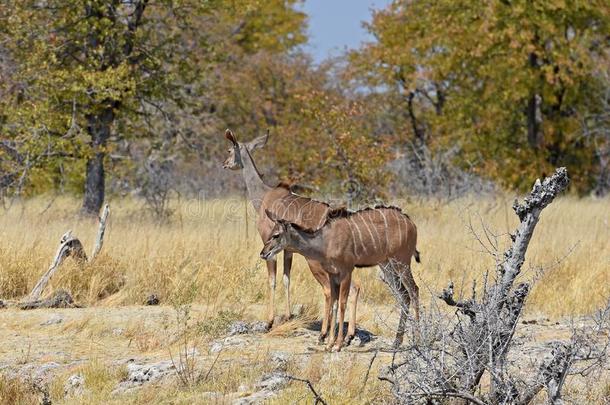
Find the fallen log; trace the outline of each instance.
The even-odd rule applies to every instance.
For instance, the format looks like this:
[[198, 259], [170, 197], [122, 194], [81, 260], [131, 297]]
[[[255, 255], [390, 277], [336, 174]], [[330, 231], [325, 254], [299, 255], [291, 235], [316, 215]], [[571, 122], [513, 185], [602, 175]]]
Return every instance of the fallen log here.
[[17, 306], [21, 309], [25, 310], [43, 308], [77, 308], [81, 306], [74, 303], [73, 297], [71, 296], [69, 292], [63, 289], [58, 289], [50, 298], [41, 300], [31, 301], [21, 303]]

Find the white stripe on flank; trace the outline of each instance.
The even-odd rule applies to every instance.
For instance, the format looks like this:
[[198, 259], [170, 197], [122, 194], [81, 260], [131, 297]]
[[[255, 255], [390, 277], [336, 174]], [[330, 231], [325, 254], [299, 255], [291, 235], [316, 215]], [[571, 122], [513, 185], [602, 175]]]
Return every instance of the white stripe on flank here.
[[[397, 223], [398, 230], [399, 236], [399, 245], [397, 246], [402, 246], [402, 232], [401, 227], [400, 220]], [[396, 211], [398, 210], [391, 210], [394, 212], [395, 216], [399, 216], [400, 214]], [[399, 219], [401, 218], [397, 218]]]
[[386, 246], [386, 253], [390, 253], [389, 252], [391, 248], [389, 244], [388, 233], [388, 225], [386, 217], [382, 209], [378, 211], [380, 213], [383, 219], [385, 226], [384, 230], [385, 234]]
[[364, 218], [364, 215], [362, 215], [360, 216], [370, 235], [374, 250], [377, 250], [376, 242], [372, 232], [367, 222], [366, 218]]
[[403, 221], [405, 225], [405, 233], [408, 240], [408, 228], [409, 230], [408, 221], [408, 217], [405, 215], [401, 213], [399, 213], [399, 214], [403, 220]]
[[351, 224], [348, 218], [347, 223], [348, 227], [350, 231], [352, 239], [352, 244], [354, 247], [354, 255], [356, 255], [356, 244], [355, 235], [352, 229]]
[[366, 249], [365, 245], [363, 241], [362, 234], [358, 226], [352, 216], [347, 220], [350, 220], [354, 225], [358, 233], [361, 246], [362, 246], [362, 254], [364, 255], [366, 251]]

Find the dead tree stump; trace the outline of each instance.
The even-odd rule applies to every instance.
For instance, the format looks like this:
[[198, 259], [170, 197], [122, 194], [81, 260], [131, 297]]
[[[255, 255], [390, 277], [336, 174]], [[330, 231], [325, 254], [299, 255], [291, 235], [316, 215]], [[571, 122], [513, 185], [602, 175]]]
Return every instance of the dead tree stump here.
[[[519, 226], [510, 236], [512, 243], [497, 262], [495, 270], [485, 277], [482, 292], [477, 295], [475, 287], [470, 299], [455, 299], [453, 282], [438, 296], [444, 303], [457, 309], [454, 318], [443, 317], [441, 313], [432, 314], [414, 327], [415, 332], [412, 344], [397, 353], [397, 360], [379, 378], [392, 383], [394, 396], [401, 403], [434, 403], [451, 398], [465, 403], [486, 404], [529, 404], [541, 390], [546, 388], [550, 404], [561, 404], [561, 389], [566, 377], [575, 363], [585, 361], [601, 363], [605, 357], [608, 345], [600, 345], [595, 337], [587, 337], [586, 333], [575, 333], [570, 341], [557, 344], [548, 358], [539, 362], [539, 371], [532, 376], [516, 375], [508, 359], [508, 354], [514, 346], [513, 339], [523, 307], [531, 288], [530, 283], [525, 281], [517, 282], [524, 262], [527, 249], [543, 209], [555, 199], [569, 184], [566, 168], [558, 168], [552, 176], [536, 181], [532, 190], [522, 203], [515, 201], [513, 208], [520, 221]], [[610, 308], [610, 303], [603, 323], [598, 324], [607, 332]]]
[[[96, 240], [91, 255], [88, 259], [81, 242], [78, 238], [72, 235], [71, 229], [61, 237], [59, 246], [51, 264], [48, 269], [37, 283], [29, 295], [28, 300], [20, 305], [21, 308], [26, 309], [36, 308], [36, 303], [41, 304], [40, 297], [51, 278], [66, 258], [71, 256], [80, 263], [92, 263], [98, 255], [103, 245], [103, 240], [105, 233], [107, 221], [110, 212], [108, 203], [106, 204], [99, 219], [99, 226]], [[73, 304], [71, 296], [69, 304]], [[64, 295], [68, 293], [63, 290], [59, 290], [64, 292]], [[65, 301], [65, 296], [60, 301]]]

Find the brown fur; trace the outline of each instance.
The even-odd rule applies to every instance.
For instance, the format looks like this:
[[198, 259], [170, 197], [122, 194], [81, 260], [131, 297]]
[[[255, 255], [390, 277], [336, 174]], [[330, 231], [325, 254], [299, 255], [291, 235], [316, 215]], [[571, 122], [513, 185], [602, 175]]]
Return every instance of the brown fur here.
[[[308, 229], [317, 229], [323, 224], [330, 208], [328, 204], [297, 195], [292, 192], [293, 186], [287, 183], [281, 183], [275, 187], [268, 186], [262, 181], [262, 176], [258, 171], [251, 155], [252, 151], [265, 145], [267, 141], [269, 134], [247, 143], [239, 143], [231, 131], [227, 130], [224, 136], [230, 141], [232, 145], [223, 164], [226, 169], [242, 170], [247, 185], [249, 198], [258, 213], [257, 228], [263, 242], [267, 241], [271, 235], [274, 225], [265, 214], [265, 210], [269, 210], [278, 216]], [[323, 269], [321, 264], [315, 261], [307, 260], [311, 271], [315, 279], [323, 286], [326, 307], [330, 306], [334, 297], [338, 294], [338, 286], [332, 283], [327, 271]], [[275, 315], [275, 291], [277, 264], [275, 260], [267, 260], [269, 287], [269, 294], [268, 325], [272, 325]], [[284, 251], [284, 282], [286, 297], [286, 317], [290, 317], [290, 274], [292, 263], [292, 252]], [[359, 292], [359, 285], [354, 283], [353, 288], [354, 294], [348, 335], [352, 337], [355, 333], [355, 323], [357, 300]], [[326, 316], [323, 320], [320, 338], [324, 339], [328, 330], [329, 320]]]
[[[412, 220], [399, 209], [394, 207], [376, 207], [354, 212], [341, 211], [341, 215], [334, 218], [327, 217], [325, 223], [320, 229], [312, 231], [278, 217], [272, 211], [265, 211], [275, 225], [272, 232], [274, 237], [268, 240], [261, 253], [261, 257], [269, 257], [282, 249], [293, 250], [312, 260], [319, 262], [335, 282], [340, 285], [338, 318], [339, 326], [343, 323], [353, 268], [380, 265], [387, 282], [395, 291], [406, 307], [413, 300], [416, 318], [419, 319], [419, 298], [418, 289], [411, 272], [411, 258], [419, 256], [416, 249], [417, 229]], [[402, 342], [407, 315], [402, 310], [396, 337], [396, 345]], [[340, 351], [343, 341], [343, 330], [339, 327], [339, 334], [334, 348]], [[329, 346], [333, 344], [334, 333], [330, 335]]]

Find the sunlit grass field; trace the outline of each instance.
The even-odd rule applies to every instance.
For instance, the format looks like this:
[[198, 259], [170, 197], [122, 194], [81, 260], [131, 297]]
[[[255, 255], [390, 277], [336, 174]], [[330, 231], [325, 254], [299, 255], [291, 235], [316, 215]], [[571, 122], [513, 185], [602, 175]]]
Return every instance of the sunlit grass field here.
[[[117, 306], [143, 303], [149, 294], [156, 293], [164, 304], [188, 294], [195, 303], [205, 305], [213, 311], [227, 309], [240, 312], [257, 303], [263, 320], [267, 288], [265, 264], [258, 257], [262, 244], [255, 228], [255, 216], [248, 202], [238, 197], [218, 200], [175, 201], [172, 206], [174, 213], [168, 222], [158, 224], [140, 202], [132, 199], [110, 199], [111, 213], [102, 253], [93, 264], [81, 268], [68, 259], [51, 281], [46, 294], [58, 288], [67, 288], [79, 303], [89, 306]], [[536, 282], [527, 306], [528, 312], [553, 317], [587, 314], [604, 304], [610, 295], [610, 200], [563, 197], [554, 202], [543, 212], [529, 249], [522, 277]], [[448, 202], [417, 200], [393, 201], [410, 215], [418, 227], [418, 248], [422, 253], [422, 264], [414, 264], [414, 273], [426, 306], [451, 279], [458, 289], [470, 295], [473, 279], [481, 286], [485, 272], [494, 268], [494, 245], [499, 250], [498, 261], [508, 241], [508, 232], [514, 230], [518, 220], [511, 208], [513, 196], [480, 199], [469, 198]], [[38, 198], [16, 203], [0, 212], [0, 299], [18, 299], [24, 297], [48, 267], [58, 246], [60, 236], [70, 229], [80, 238], [88, 252], [92, 249], [97, 227], [96, 221], [78, 218], [80, 202], [77, 198]], [[292, 271], [292, 302], [316, 309], [321, 307], [322, 293], [300, 256]], [[392, 304], [392, 298], [374, 269], [356, 269], [355, 276], [362, 283], [361, 308]], [[277, 312], [283, 313], [283, 286], [278, 281]]]
[[[144, 403], [211, 403], [228, 403], [245, 386], [253, 387], [262, 375], [273, 368], [268, 355], [276, 350], [292, 353], [288, 372], [310, 380], [329, 403], [375, 403], [392, 402], [389, 385], [377, 379], [380, 369], [390, 363], [389, 355], [380, 354], [374, 365], [367, 347], [347, 349], [339, 356], [314, 350], [315, 338], [292, 333], [300, 327], [321, 316], [323, 294], [300, 256], [296, 258], [292, 273], [292, 301], [294, 310], [302, 304], [299, 317], [279, 325], [240, 350], [223, 352], [218, 364], [210, 369], [213, 356], [206, 350], [213, 339], [224, 337], [228, 324], [236, 319], [265, 319], [267, 298], [267, 271], [259, 255], [262, 245], [254, 225], [255, 214], [245, 199], [173, 201], [171, 219], [159, 224], [137, 199], [113, 199], [103, 250], [94, 263], [80, 266], [68, 258], [52, 279], [44, 294], [48, 295], [58, 288], [68, 289], [83, 309], [24, 311], [12, 308], [2, 310], [3, 340], [2, 361], [24, 366], [57, 360], [65, 366], [49, 381], [48, 392], [53, 403], [71, 404]], [[528, 251], [522, 279], [536, 283], [527, 305], [527, 317], [556, 319], [589, 314], [606, 303], [610, 294], [610, 201], [563, 197], [544, 210]], [[511, 210], [513, 195], [482, 199], [468, 198], [449, 202], [413, 200], [392, 201], [410, 215], [418, 227], [418, 248], [422, 253], [422, 263], [413, 266], [423, 303], [428, 309], [440, 301], [435, 297], [451, 280], [462, 293], [470, 295], [474, 279], [480, 289], [487, 271], [492, 276], [495, 260], [500, 260], [518, 220]], [[78, 217], [79, 199], [40, 197], [13, 205], [0, 212], [0, 299], [14, 301], [24, 299], [50, 264], [61, 237], [68, 229], [81, 239], [88, 254], [92, 250], [98, 222]], [[183, 348], [182, 336], [189, 336], [186, 346], [198, 348], [202, 354], [197, 366], [205, 371], [214, 369], [205, 380], [187, 387], [176, 382], [149, 385], [130, 393], [114, 395], [113, 390], [126, 377], [125, 359], [144, 358], [148, 361], [166, 360]], [[396, 320], [393, 299], [374, 268], [356, 269], [355, 273], [362, 286], [357, 321], [359, 326], [391, 340]], [[0, 403], [35, 403], [41, 396], [25, 382], [0, 373]], [[567, 382], [566, 394], [578, 403], [602, 403], [610, 392], [606, 374], [591, 390], [586, 382]], [[280, 403], [311, 403], [310, 393], [304, 384], [294, 383], [267, 402]], [[85, 392], [75, 396], [66, 395], [64, 382], [75, 373], [85, 376]], [[278, 276], [276, 314], [283, 314], [284, 304], [283, 286]], [[154, 293], [160, 298], [161, 307], [141, 307], [148, 296]], [[188, 324], [182, 324], [177, 317], [183, 304], [190, 304]], [[66, 320], [55, 326], [40, 327], [53, 314], [59, 314]], [[564, 338], [551, 329], [548, 338]]]

